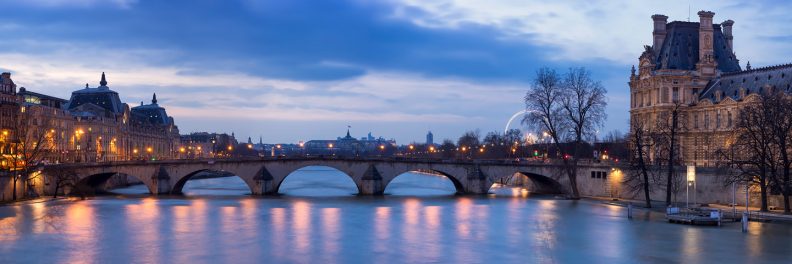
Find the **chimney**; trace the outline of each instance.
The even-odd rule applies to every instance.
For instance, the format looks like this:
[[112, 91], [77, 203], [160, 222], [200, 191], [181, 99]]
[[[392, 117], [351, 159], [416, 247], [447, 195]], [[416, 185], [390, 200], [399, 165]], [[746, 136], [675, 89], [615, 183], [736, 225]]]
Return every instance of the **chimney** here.
[[733, 51], [733, 42], [732, 27], [735, 21], [731, 20], [726, 20], [721, 24], [723, 29], [723, 33], [727, 42], [728, 48]]
[[664, 15], [656, 14], [652, 16], [654, 22], [653, 39], [653, 50], [656, 54], [662, 47], [662, 45], [666, 36], [666, 26], [668, 17]]
[[714, 46], [714, 42], [713, 33], [714, 29], [712, 23], [715, 12], [705, 11], [699, 11], [698, 13], [700, 21], [699, 36], [699, 60], [696, 67], [703, 76], [714, 76], [715, 74], [716, 65], [713, 46]]

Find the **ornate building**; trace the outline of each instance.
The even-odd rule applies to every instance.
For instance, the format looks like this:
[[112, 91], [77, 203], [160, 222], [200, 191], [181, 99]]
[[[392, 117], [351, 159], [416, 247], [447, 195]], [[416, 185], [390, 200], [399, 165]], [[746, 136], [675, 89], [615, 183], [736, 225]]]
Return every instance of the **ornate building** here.
[[[782, 89], [789, 92], [792, 81], [792, 64], [752, 69], [749, 62], [743, 71], [733, 50], [732, 20], [727, 20], [719, 24], [713, 24], [714, 13], [707, 11], [698, 12], [699, 22], [683, 22], [679, 21], [667, 22], [668, 17], [663, 15], [654, 15], [653, 45], [645, 47], [645, 51], [640, 55], [638, 72], [633, 68], [629, 83], [631, 95], [631, 120], [642, 120], [646, 124], [654, 125], [667, 118], [675, 108], [679, 109], [679, 139], [677, 143], [678, 156], [685, 165], [714, 166], [717, 159], [715, 151], [730, 143], [729, 137], [734, 129], [740, 106], [747, 102], [755, 99], [756, 94], [771, 89]], [[650, 151], [650, 159], [655, 160], [657, 155], [656, 150]]]
[[[0, 147], [3, 155], [17, 155], [13, 151], [19, 152], [20, 142], [41, 142], [43, 155], [38, 162], [53, 163], [107, 161], [141, 159], [162, 159], [173, 158], [178, 155], [179, 137], [178, 128], [163, 108], [158, 105], [155, 94], [150, 104], [131, 108], [120, 100], [118, 93], [110, 89], [103, 72], [99, 87], [91, 88], [87, 83], [85, 88], [73, 92], [68, 100], [29, 91], [23, 87], [17, 92], [9, 73], [3, 73], [1, 82], [9, 84], [0, 87], [0, 112], [3, 116], [1, 125]], [[26, 144], [30, 147], [40, 143]]]

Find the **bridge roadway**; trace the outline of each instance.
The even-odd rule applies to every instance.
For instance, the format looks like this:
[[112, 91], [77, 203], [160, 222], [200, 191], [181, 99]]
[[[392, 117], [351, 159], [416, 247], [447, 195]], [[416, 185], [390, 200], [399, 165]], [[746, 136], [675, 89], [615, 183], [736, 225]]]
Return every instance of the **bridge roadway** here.
[[[443, 175], [452, 181], [458, 194], [486, 194], [494, 183], [516, 183], [529, 187], [532, 192], [565, 194], [570, 192], [568, 178], [559, 164], [536, 161], [515, 162], [511, 161], [415, 159], [399, 158], [343, 158], [312, 157], [308, 158], [242, 158], [220, 159], [196, 159], [149, 161], [127, 161], [48, 165], [41, 172], [51, 183], [59, 175], [69, 174], [78, 179], [78, 186], [96, 188], [103, 185], [111, 177], [118, 174], [132, 176], [143, 182], [152, 194], [180, 194], [186, 182], [192, 177], [201, 172], [226, 172], [237, 176], [245, 182], [253, 195], [277, 194], [280, 186], [286, 177], [298, 169], [310, 166], [325, 166], [337, 169], [351, 178], [361, 195], [380, 195], [394, 178], [402, 174], [416, 171], [431, 172]], [[590, 177], [593, 171], [608, 173], [612, 170], [613, 163], [594, 163], [584, 162], [578, 170], [578, 185], [582, 195], [603, 195], [608, 189], [605, 177], [599, 178]], [[55, 187], [49, 187], [44, 193], [51, 193]]]

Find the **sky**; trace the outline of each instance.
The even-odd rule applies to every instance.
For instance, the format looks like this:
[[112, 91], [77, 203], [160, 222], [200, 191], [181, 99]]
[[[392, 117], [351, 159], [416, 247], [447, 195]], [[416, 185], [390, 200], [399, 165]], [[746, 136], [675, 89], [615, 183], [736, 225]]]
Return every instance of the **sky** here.
[[240, 140], [263, 137], [265, 142], [287, 143], [313, 139], [330, 139], [344, 135], [349, 125], [355, 138], [371, 134], [396, 139], [398, 143], [423, 142], [427, 131], [432, 130], [436, 142], [444, 138], [457, 139], [465, 130], [502, 131], [511, 116], [524, 109], [523, 98], [538, 67], [550, 67], [563, 71], [570, 67], [586, 67], [608, 90], [607, 120], [599, 131], [627, 130], [630, 67], [636, 63], [644, 45], [652, 45], [652, 14], [665, 14], [672, 20], [698, 21], [697, 10], [715, 11], [715, 22], [734, 19], [734, 47], [742, 67], [748, 60], [755, 67], [792, 62], [792, 17], [787, 14], [792, 4], [784, 1], [671, 1], [411, 0], [352, 1], [278, 0], [168, 0], [0, 0], [5, 15], [0, 16], [0, 70], [10, 71], [18, 87], [63, 98], [88, 84], [97, 87], [101, 73], [106, 72], [109, 84], [131, 107], [150, 100], [153, 92], [184, 133], [203, 131], [234, 133]]

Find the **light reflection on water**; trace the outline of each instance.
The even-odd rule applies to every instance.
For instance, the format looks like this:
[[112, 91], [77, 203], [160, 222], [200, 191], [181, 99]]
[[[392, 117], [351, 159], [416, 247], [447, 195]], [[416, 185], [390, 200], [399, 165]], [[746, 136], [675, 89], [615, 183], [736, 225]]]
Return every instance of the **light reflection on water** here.
[[[281, 262], [312, 263], [408, 262], [511, 263], [605, 262], [610, 263], [738, 262], [789, 263], [792, 259], [792, 226], [751, 222], [751, 233], [740, 233], [739, 225], [730, 223], [720, 228], [695, 227], [667, 224], [660, 214], [647, 214], [632, 220], [626, 220], [624, 208], [587, 201], [556, 200], [552, 197], [527, 195], [521, 190], [501, 189], [496, 196], [453, 196], [453, 185], [441, 177], [414, 174], [398, 177], [388, 188], [389, 195], [382, 197], [354, 196], [355, 186], [346, 176], [330, 171], [291, 175], [284, 184], [285, 196], [261, 198], [246, 196], [249, 191], [242, 181], [235, 177], [189, 181], [185, 188], [186, 197], [153, 197], [137, 195], [108, 196], [73, 202], [63, 201], [0, 207], [0, 263], [113, 263], [126, 262], [149, 263], [277, 263]], [[133, 186], [120, 192], [134, 193], [146, 187]], [[310, 197], [316, 190], [336, 196]], [[410, 188], [425, 183], [435, 189]]]

